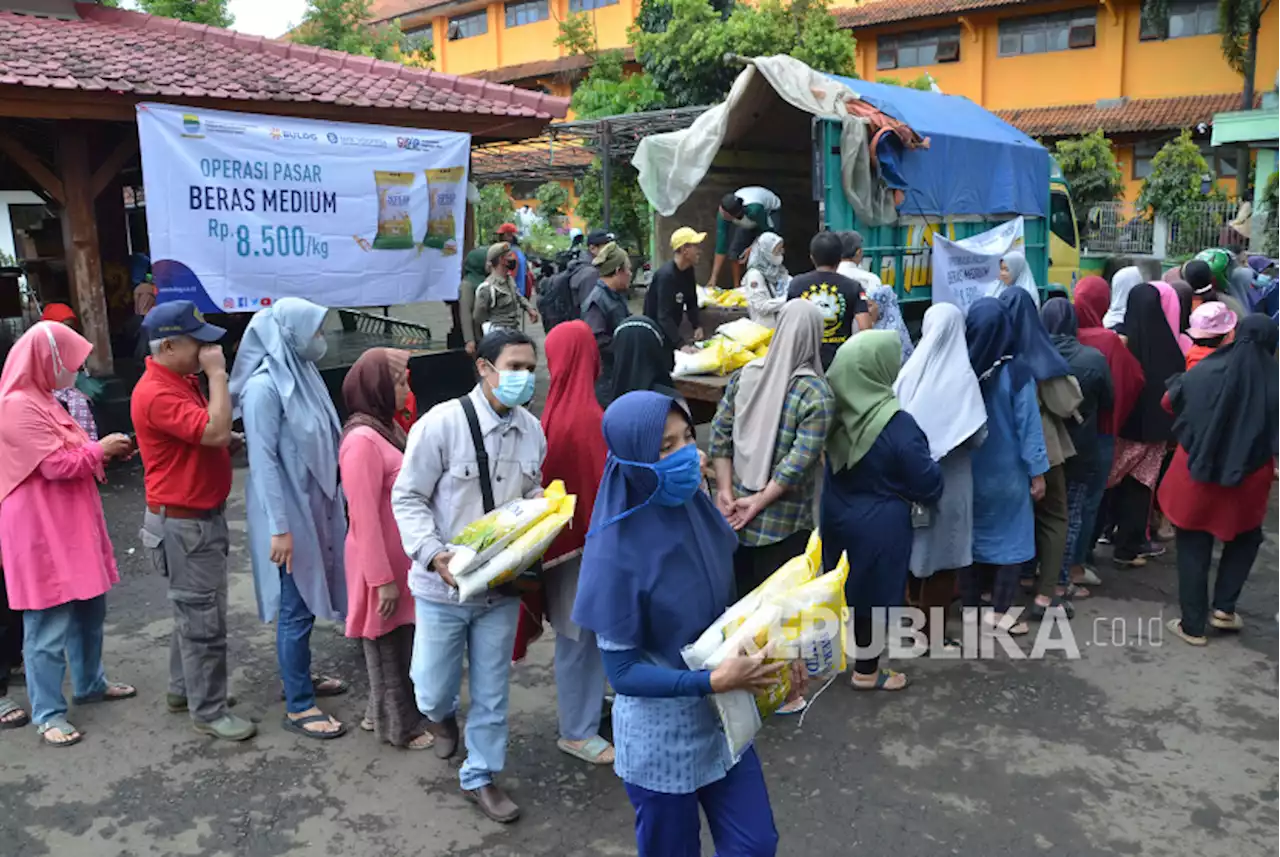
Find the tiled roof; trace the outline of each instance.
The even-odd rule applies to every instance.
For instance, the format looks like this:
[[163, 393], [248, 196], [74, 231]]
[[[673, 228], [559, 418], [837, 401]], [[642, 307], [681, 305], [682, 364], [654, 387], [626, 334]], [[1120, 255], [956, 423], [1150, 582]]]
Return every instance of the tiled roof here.
[[[593, 65], [592, 57], [581, 54], [505, 66], [489, 70], [475, 72], [475, 77], [498, 82], [510, 82], [571, 71], [586, 69]], [[634, 48], [629, 46], [622, 50], [624, 62], [633, 62], [635, 58]]]
[[0, 11], [0, 89], [15, 85], [30, 90], [75, 90], [149, 98], [191, 98], [225, 100], [229, 108], [252, 102], [286, 102], [431, 113], [474, 114], [535, 119], [561, 118], [567, 114], [569, 100], [487, 81], [406, 67], [399, 64], [86, 3], [75, 4], [81, 20], [58, 20]]
[[831, 9], [842, 28], [852, 28], [903, 21], [961, 14], [976, 10], [1022, 5], [1037, 0], [870, 0], [853, 6]]
[[1157, 99], [1117, 99], [1098, 103], [995, 111], [999, 117], [1033, 137], [1053, 137], [1089, 133], [1100, 128], [1109, 133], [1127, 133], [1192, 128], [1200, 123], [1211, 125], [1214, 113], [1239, 109], [1240, 93], [1225, 94]]

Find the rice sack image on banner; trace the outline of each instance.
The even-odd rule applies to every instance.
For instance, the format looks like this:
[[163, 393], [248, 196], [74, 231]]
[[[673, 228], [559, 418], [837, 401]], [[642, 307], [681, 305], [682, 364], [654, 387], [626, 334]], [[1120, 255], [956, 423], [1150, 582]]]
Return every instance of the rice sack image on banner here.
[[148, 237], [158, 301], [191, 300], [204, 312], [253, 312], [283, 297], [302, 297], [328, 307], [361, 307], [457, 299], [461, 273], [461, 247], [470, 146], [470, 134], [219, 111], [150, 102], [136, 106], [147, 208]]

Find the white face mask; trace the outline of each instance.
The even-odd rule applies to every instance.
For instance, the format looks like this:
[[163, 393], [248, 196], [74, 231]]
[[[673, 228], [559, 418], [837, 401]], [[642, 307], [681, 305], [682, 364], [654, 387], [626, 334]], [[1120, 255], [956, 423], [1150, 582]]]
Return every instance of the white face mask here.
[[769, 256], [770, 260], [774, 265], [779, 266], [783, 265], [784, 258], [783, 254], [779, 253], [774, 253]]

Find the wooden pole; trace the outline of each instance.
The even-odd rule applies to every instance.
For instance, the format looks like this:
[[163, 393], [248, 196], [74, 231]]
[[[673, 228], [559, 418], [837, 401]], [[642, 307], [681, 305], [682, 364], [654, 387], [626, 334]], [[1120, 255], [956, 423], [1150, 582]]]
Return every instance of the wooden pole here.
[[57, 162], [64, 193], [62, 220], [65, 258], [71, 293], [84, 335], [94, 346], [87, 363], [90, 374], [100, 376], [113, 374], [113, 359], [94, 205], [93, 174], [89, 157], [89, 129], [78, 123], [65, 121], [58, 123], [57, 140]]

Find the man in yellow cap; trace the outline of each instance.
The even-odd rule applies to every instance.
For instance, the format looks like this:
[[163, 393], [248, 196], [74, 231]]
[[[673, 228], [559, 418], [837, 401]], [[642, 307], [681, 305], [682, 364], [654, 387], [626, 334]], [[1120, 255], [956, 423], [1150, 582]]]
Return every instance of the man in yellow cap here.
[[697, 301], [695, 267], [701, 256], [701, 245], [707, 235], [686, 226], [674, 230], [670, 240], [673, 257], [655, 272], [646, 294], [643, 308], [644, 314], [658, 323], [666, 337], [668, 346], [672, 350], [692, 345], [681, 333], [681, 323], [686, 314], [693, 331], [693, 340], [700, 340], [704, 337], [700, 325]]

